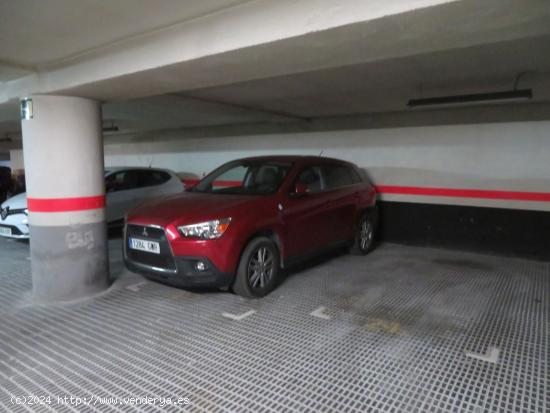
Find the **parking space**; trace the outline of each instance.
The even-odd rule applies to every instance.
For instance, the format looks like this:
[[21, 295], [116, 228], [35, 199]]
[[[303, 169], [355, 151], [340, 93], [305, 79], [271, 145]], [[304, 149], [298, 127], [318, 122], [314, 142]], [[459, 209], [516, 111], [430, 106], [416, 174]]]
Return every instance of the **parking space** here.
[[[389, 244], [382, 244], [366, 258], [337, 253], [323, 261], [312, 262], [288, 273], [280, 288], [262, 300], [250, 300], [220, 291], [187, 291], [148, 281], [123, 269], [120, 238], [109, 240], [113, 285], [97, 297], [71, 303], [42, 305], [32, 302], [28, 244], [0, 239], [1, 320], [0, 401], [3, 411], [131, 411], [133, 407], [124, 404], [124, 397], [145, 397], [188, 398], [188, 411], [310, 412], [325, 411], [461, 411], [482, 412], [519, 411], [546, 412], [550, 405], [548, 376], [550, 263]], [[14, 405], [9, 398], [27, 394], [52, 397], [52, 404], [39, 406]], [[96, 405], [78, 407], [58, 399], [68, 395]], [[150, 405], [150, 411], [181, 411], [182, 405]], [[119, 398], [120, 404], [107, 403], [108, 398]]]

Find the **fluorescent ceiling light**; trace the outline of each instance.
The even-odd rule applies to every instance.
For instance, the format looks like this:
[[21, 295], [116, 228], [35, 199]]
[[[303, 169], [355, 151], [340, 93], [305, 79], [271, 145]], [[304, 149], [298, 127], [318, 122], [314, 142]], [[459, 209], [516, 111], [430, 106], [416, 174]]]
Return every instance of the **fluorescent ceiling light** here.
[[117, 132], [119, 131], [119, 127], [114, 124], [114, 122], [110, 122], [110, 124], [108, 125], [102, 126], [102, 132]]
[[532, 89], [523, 89], [521, 90], [514, 90], [498, 92], [479, 93], [475, 94], [456, 95], [433, 97], [427, 98], [413, 99], [409, 100], [408, 105], [410, 107], [433, 106], [447, 106], [492, 103], [497, 103], [532, 99]]

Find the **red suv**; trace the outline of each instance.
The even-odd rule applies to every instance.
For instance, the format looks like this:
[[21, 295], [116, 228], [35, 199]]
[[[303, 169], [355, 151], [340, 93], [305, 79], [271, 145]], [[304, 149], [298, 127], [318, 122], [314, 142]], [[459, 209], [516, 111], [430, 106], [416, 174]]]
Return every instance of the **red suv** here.
[[372, 247], [377, 218], [375, 206], [376, 193], [374, 188], [355, 165], [339, 160], [320, 157], [270, 156], [243, 159], [230, 162], [220, 167], [182, 194], [148, 203], [131, 211], [127, 218], [124, 233], [124, 258], [127, 267], [152, 279], [184, 287], [202, 286], [231, 287], [235, 293], [248, 297], [263, 297], [276, 286], [281, 268], [285, 268], [295, 262], [341, 245], [348, 245], [353, 253], [366, 254]]

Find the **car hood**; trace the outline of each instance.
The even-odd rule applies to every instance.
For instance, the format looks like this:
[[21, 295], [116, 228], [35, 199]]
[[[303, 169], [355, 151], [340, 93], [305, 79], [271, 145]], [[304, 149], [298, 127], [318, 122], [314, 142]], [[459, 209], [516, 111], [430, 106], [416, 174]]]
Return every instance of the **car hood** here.
[[3, 203], [2, 203], [1, 207], [4, 208], [8, 207], [12, 210], [19, 209], [23, 209], [27, 208], [27, 198], [26, 193], [21, 193], [10, 198]]
[[214, 219], [230, 217], [239, 209], [247, 204], [256, 200], [258, 196], [242, 195], [212, 194], [187, 192], [185, 193], [160, 199], [160, 200], [148, 202], [130, 211], [128, 218], [128, 222], [136, 222], [161, 225], [194, 223]]

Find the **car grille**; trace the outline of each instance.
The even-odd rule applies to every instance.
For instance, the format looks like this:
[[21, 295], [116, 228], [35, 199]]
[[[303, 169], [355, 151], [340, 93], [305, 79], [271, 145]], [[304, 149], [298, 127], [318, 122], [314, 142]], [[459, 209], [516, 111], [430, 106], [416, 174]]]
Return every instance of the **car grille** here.
[[26, 208], [14, 209], [10, 209], [10, 207], [5, 207], [7, 208], [0, 208], [0, 218], [3, 220], [7, 218], [8, 216], [13, 215], [23, 214], [27, 215], [26, 211], [28, 210]]
[[[136, 225], [127, 225], [126, 230], [126, 255], [127, 259], [135, 263], [151, 267], [154, 267], [169, 271], [175, 271], [176, 267], [174, 259], [165, 233], [163, 229], [146, 226]], [[160, 254], [139, 251], [129, 248], [129, 238], [131, 237], [151, 241], [159, 242], [160, 246]], [[144, 233], [145, 229], [146, 236]]]
[[10, 228], [11, 230], [12, 235], [16, 236], [20, 236], [24, 234], [16, 227], [11, 225], [8, 225], [0, 224], [0, 227], [5, 228]]

